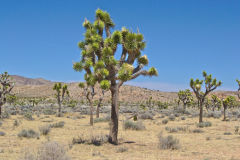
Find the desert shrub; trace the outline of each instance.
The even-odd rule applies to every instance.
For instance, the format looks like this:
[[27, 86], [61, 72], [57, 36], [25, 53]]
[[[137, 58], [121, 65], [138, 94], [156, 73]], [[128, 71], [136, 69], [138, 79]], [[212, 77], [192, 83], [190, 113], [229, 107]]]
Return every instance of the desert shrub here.
[[165, 115], [161, 115], [157, 118], [165, 118]]
[[178, 132], [178, 129], [174, 127], [165, 127], [165, 130], [169, 132], [170, 133]]
[[230, 132], [225, 132], [224, 135], [232, 135], [232, 133]]
[[221, 111], [208, 111], [207, 116], [207, 117], [220, 118], [222, 114]]
[[108, 135], [94, 135], [93, 137], [92, 135], [88, 143], [89, 144], [93, 144], [91, 145], [99, 146], [103, 144], [108, 142]]
[[13, 125], [14, 127], [18, 127], [20, 125], [20, 121], [15, 119]]
[[10, 118], [10, 114], [6, 111], [2, 113], [1, 117], [2, 119], [6, 119]]
[[53, 115], [57, 113], [53, 110], [54, 109], [49, 108], [47, 108], [43, 110], [43, 114], [46, 115]]
[[175, 117], [179, 117], [181, 115], [179, 113], [175, 113], [174, 115]]
[[5, 132], [1, 131], [0, 132], [0, 136], [5, 136]]
[[175, 138], [171, 135], [170, 135], [166, 137], [162, 136], [161, 132], [159, 135], [159, 148], [162, 149], [168, 149], [175, 150], [180, 148], [179, 140], [176, 138]]
[[0, 125], [1, 127], [3, 123], [0, 121]]
[[103, 122], [109, 122], [110, 120], [110, 116], [109, 115], [104, 117], [99, 118], [95, 118], [94, 121], [94, 123]]
[[40, 126], [39, 129], [41, 135], [48, 135], [51, 129], [52, 128], [48, 125], [44, 125], [46, 126]]
[[128, 150], [128, 148], [126, 147], [121, 147], [117, 148], [116, 152], [119, 153], [127, 152]]
[[183, 116], [182, 118], [181, 116], [181, 120], [185, 120], [187, 119]]
[[63, 146], [56, 142], [52, 141], [47, 141], [49, 142], [46, 142], [39, 147], [38, 150], [37, 154], [33, 154], [32, 152], [26, 152], [21, 160], [71, 160], [66, 153], [64, 146]]
[[196, 133], [203, 133], [204, 131], [200, 129], [195, 129], [191, 132]]
[[201, 128], [208, 127], [212, 126], [212, 123], [207, 121], [205, 122], [201, 122], [197, 124], [197, 127]]
[[31, 129], [27, 130], [23, 129], [22, 131], [18, 133], [18, 137], [32, 138], [36, 138], [39, 137], [39, 133], [38, 133], [35, 131]]
[[174, 121], [176, 117], [174, 116], [176, 115], [171, 115], [167, 118], [171, 121]]
[[152, 121], [153, 117], [153, 114], [149, 112], [145, 112], [145, 113], [139, 115], [139, 118], [142, 119], [151, 119]]
[[32, 113], [30, 112], [28, 112], [24, 114], [24, 118], [28, 120], [34, 120], [33, 116], [32, 118]]
[[126, 131], [126, 129], [139, 130], [144, 130], [145, 128], [144, 124], [140, 121], [136, 122], [130, 121], [131, 120], [127, 120], [125, 121], [124, 122], [123, 127]]
[[167, 124], [168, 123], [168, 119], [164, 119], [163, 121], [162, 119], [162, 124]]
[[207, 141], [211, 139], [210, 137], [206, 137], [206, 139]]
[[63, 121], [59, 121], [61, 122], [54, 123], [49, 126], [52, 128], [63, 128], [65, 124], [65, 122]]
[[179, 132], [177, 131], [186, 132], [188, 129], [188, 127], [165, 127], [165, 130], [169, 132], [170, 133]]
[[239, 128], [239, 126], [235, 126], [235, 134], [238, 134], [240, 126]]
[[75, 136], [72, 140], [72, 144], [74, 145], [75, 144], [82, 144], [86, 143], [87, 140], [82, 137], [83, 136], [80, 136], [76, 137], [75, 139]]

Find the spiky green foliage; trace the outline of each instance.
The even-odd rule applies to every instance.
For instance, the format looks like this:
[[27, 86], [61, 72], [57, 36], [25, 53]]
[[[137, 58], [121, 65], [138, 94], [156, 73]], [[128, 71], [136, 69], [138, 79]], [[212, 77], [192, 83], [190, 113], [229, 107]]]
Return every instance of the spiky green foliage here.
[[0, 117], [1, 115], [1, 106], [5, 104], [7, 100], [7, 97], [11, 92], [14, 86], [14, 83], [12, 79], [8, 73], [6, 72], [4, 72], [4, 73], [0, 75]]
[[222, 105], [221, 100], [221, 99], [217, 97], [217, 96], [213, 94], [211, 97], [211, 106], [213, 111], [214, 111], [216, 107], [219, 111]]
[[59, 106], [58, 116], [60, 117], [61, 115], [61, 107], [62, 103], [66, 97], [67, 96], [69, 96], [68, 86], [66, 84], [62, 85], [62, 83], [55, 83], [53, 89], [54, 91], [55, 89], [56, 93], [55, 95], [57, 99], [57, 102]]
[[236, 106], [237, 102], [236, 98], [233, 96], [228, 96], [224, 99], [223, 100], [222, 102], [224, 107], [228, 108], [232, 108]]
[[193, 102], [193, 97], [191, 91], [188, 89], [184, 90], [180, 90], [178, 93], [178, 96], [179, 100], [183, 103], [184, 107], [184, 110], [186, 106], [191, 104], [192, 100]]
[[[84, 41], [79, 42], [78, 46], [82, 50], [81, 53], [82, 56], [80, 62], [76, 62], [73, 66], [74, 70], [79, 71], [85, 71], [85, 76], [86, 84], [91, 87], [94, 87], [96, 83], [99, 83], [101, 88], [105, 90], [109, 89], [113, 92], [117, 92], [124, 82], [134, 79], [141, 75], [148, 76], [155, 76], [158, 74], [156, 69], [152, 67], [147, 71], [142, 68], [149, 63], [146, 55], [142, 56], [141, 55], [146, 45], [143, 35], [139, 31], [136, 33], [130, 31], [124, 27], [120, 30], [116, 30], [111, 33], [111, 30], [115, 25], [108, 12], [98, 9], [96, 11], [96, 20], [92, 23], [85, 19], [83, 25], [86, 29]], [[116, 53], [120, 53], [122, 54], [117, 57]], [[117, 52], [117, 51], [121, 49], [121, 51]], [[120, 56], [120, 59], [116, 58]], [[139, 63], [134, 63], [137, 61]], [[114, 100], [114, 102], [118, 100]]]
[[236, 81], [238, 85], [238, 95], [237, 93], [239, 100], [240, 98], [240, 81], [237, 79]]
[[213, 80], [211, 73], [209, 76], [204, 70], [203, 73], [204, 80], [202, 80], [196, 79], [195, 82], [192, 78], [190, 81], [190, 86], [194, 92], [198, 101], [199, 106], [200, 110], [199, 118], [199, 122], [202, 122], [203, 106], [205, 99], [207, 95], [218, 87], [221, 86], [222, 82], [221, 81], [217, 81], [215, 77]]
[[222, 120], [226, 120], [226, 111], [228, 108], [232, 108], [237, 106], [237, 101], [235, 97], [233, 96], [227, 96], [226, 98], [222, 100], [224, 111], [224, 119]]

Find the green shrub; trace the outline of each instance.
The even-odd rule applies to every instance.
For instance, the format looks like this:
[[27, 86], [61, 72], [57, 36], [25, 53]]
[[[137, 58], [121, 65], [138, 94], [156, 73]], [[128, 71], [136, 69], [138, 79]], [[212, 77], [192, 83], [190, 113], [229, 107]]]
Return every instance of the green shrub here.
[[28, 112], [24, 114], [24, 118], [28, 120], [34, 120], [33, 116], [32, 118], [32, 113], [30, 112]]
[[23, 129], [22, 131], [18, 133], [18, 137], [33, 138], [38, 138], [39, 137], [39, 133], [38, 133], [35, 131], [31, 129], [27, 130]]
[[201, 122], [197, 124], [197, 127], [201, 128], [208, 127], [212, 126], [212, 123], [210, 122]]
[[39, 129], [41, 135], [48, 135], [51, 129], [52, 128], [48, 125], [44, 125], [46, 126], [40, 126]]
[[126, 121], [124, 121], [123, 129], [124, 128], [125, 129], [140, 130], [144, 130], [145, 128], [144, 124], [140, 121], [136, 122], [135, 122], [128, 120]]
[[51, 128], [63, 128], [65, 124], [65, 122], [63, 121], [61, 121], [50, 125]]
[[166, 136], [168, 137], [163, 137], [161, 133], [159, 136], [159, 148], [162, 149], [168, 149], [175, 150], [180, 148], [179, 140], [176, 138], [175, 139], [172, 135]]
[[162, 119], [162, 124], [167, 124], [168, 123], [168, 119], [164, 119], [163, 121]]
[[1, 131], [0, 132], [0, 136], [5, 136], [5, 132]]

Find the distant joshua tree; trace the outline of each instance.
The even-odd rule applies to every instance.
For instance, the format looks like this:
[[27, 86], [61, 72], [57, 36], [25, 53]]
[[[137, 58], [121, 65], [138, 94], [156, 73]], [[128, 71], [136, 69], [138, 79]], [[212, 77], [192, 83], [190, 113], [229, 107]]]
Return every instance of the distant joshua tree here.
[[4, 73], [0, 75], [0, 116], [1, 118], [2, 111], [2, 109], [1, 111], [3, 105], [5, 104], [7, 100], [7, 96], [9, 95], [12, 90], [14, 86], [14, 82], [12, 80], [10, 76], [7, 72], [4, 72]]
[[[119, 89], [123, 84], [125, 82], [136, 78], [141, 75], [148, 76], [154, 76], [158, 74], [156, 69], [152, 67], [148, 71], [143, 69], [144, 66], [148, 64], [148, 60], [147, 55], [141, 56], [141, 52], [145, 47], [146, 44], [142, 35], [138, 29], [137, 33], [130, 31], [124, 27], [120, 30], [117, 30], [111, 33], [111, 29], [115, 26], [109, 14], [105, 11], [98, 9], [96, 11], [96, 20], [92, 23], [86, 19], [83, 24], [86, 30], [85, 34], [85, 38], [83, 41], [79, 42], [79, 46], [82, 51], [81, 54], [82, 56], [80, 62], [75, 63], [73, 68], [78, 71], [84, 70], [86, 73], [84, 77], [86, 81], [88, 86], [94, 86], [96, 82], [100, 83], [101, 88], [105, 87], [106, 91], [109, 88], [111, 92], [112, 100], [110, 128], [109, 138], [109, 142], [114, 144], [118, 144], [118, 132], [119, 110], [118, 102], [119, 96]], [[120, 53], [119, 57], [116, 53]], [[134, 67], [135, 63], [137, 65]]]
[[221, 100], [221, 99], [217, 97], [217, 96], [213, 94], [211, 97], [211, 101], [210, 99], [211, 103], [212, 112], [213, 111], [215, 111], [216, 107], [219, 111], [222, 105]]
[[[213, 80], [211, 73], [209, 76], [204, 70], [203, 73], [204, 80], [202, 80], [196, 79], [195, 82], [192, 78], [190, 81], [190, 86], [193, 90], [198, 100], [198, 105], [200, 109], [199, 119], [199, 123], [200, 123], [204, 120], [202, 120], [203, 116], [203, 107], [204, 101], [207, 95], [218, 87], [222, 84], [221, 81], [218, 81], [218, 83], [215, 77]], [[201, 90], [203, 83], [204, 82], [205, 87], [203, 93]]]
[[240, 98], [240, 82], [237, 78], [236, 82], [238, 83], [238, 95], [237, 93], [239, 100]]
[[223, 102], [224, 114], [224, 119], [223, 119], [225, 122], [226, 118], [226, 111], [228, 108], [232, 108], [236, 106], [236, 100], [234, 96], [230, 96], [226, 97], [224, 100], [223, 98], [222, 104]]
[[57, 101], [59, 107], [58, 112], [58, 117], [60, 117], [62, 112], [61, 109], [62, 103], [66, 97], [67, 96], [69, 96], [69, 92], [66, 84], [62, 85], [61, 83], [55, 83], [53, 89], [54, 90], [58, 93], [54, 94], [56, 95]]
[[179, 102], [180, 100], [183, 104], [184, 112], [186, 110], [186, 106], [192, 103], [193, 99], [193, 97], [191, 91], [188, 89], [184, 90], [180, 90], [178, 93]]

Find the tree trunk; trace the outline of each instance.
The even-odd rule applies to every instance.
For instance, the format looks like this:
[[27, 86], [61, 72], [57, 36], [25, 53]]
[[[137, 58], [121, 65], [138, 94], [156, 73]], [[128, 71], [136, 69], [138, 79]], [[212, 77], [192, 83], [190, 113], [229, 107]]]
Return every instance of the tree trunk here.
[[89, 100], [90, 106], [90, 125], [93, 126], [93, 104], [92, 99]]
[[61, 117], [61, 103], [58, 103], [59, 106], [58, 111], [58, 117]]
[[185, 114], [186, 108], [186, 104], [184, 102], [183, 106], [184, 112]]
[[109, 142], [116, 145], [118, 144], [118, 137], [117, 139], [118, 133], [118, 123], [119, 115], [118, 111], [119, 113], [118, 102], [118, 98], [119, 90], [117, 85], [116, 85], [111, 88], [112, 101], [111, 116], [110, 127]]
[[199, 117], [199, 123], [203, 122], [202, 118], [203, 120], [203, 104], [200, 100], [199, 105], [200, 110]]
[[99, 114], [100, 106], [100, 104], [101, 106], [100, 101], [97, 106], [96, 113], [96, 118], [99, 118]]
[[0, 117], [1, 119], [2, 111], [2, 104], [0, 104]]
[[223, 121], [226, 121], [226, 107], [224, 107], [224, 117]]

